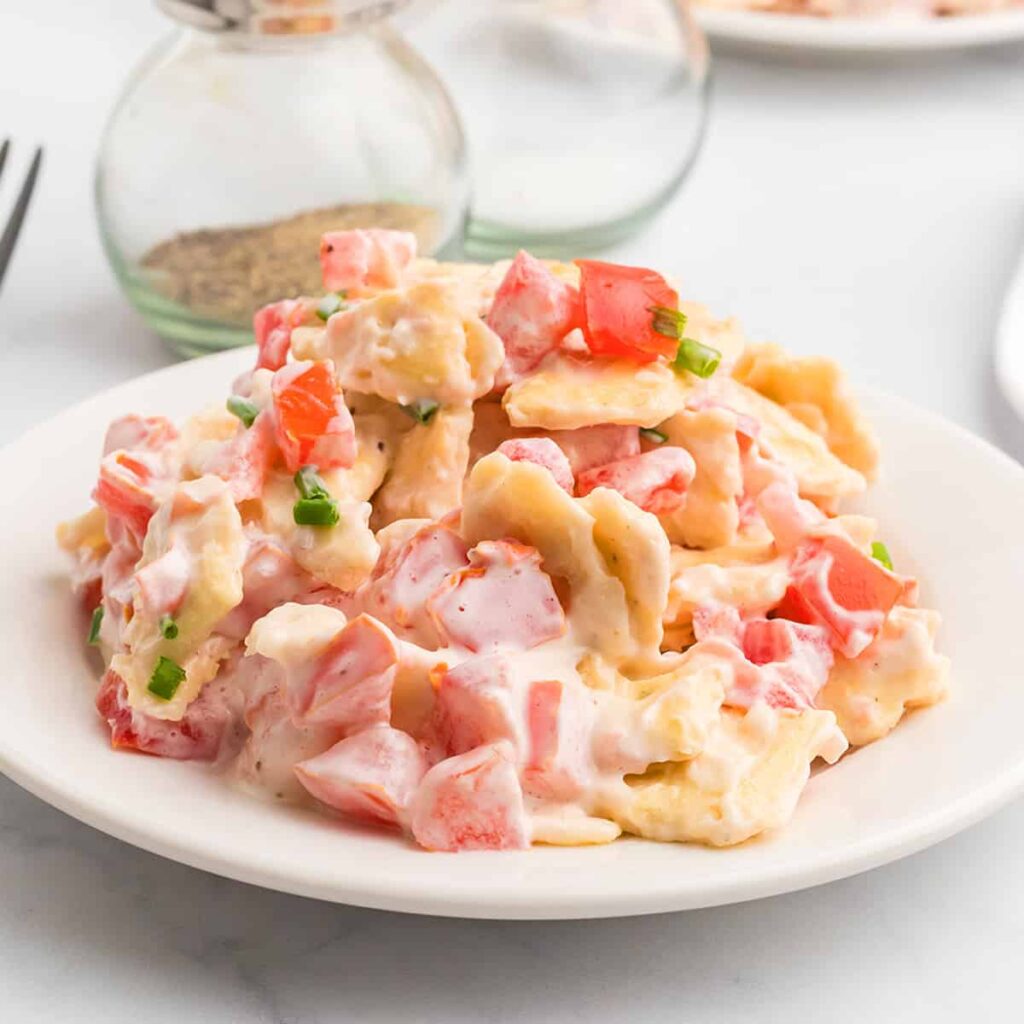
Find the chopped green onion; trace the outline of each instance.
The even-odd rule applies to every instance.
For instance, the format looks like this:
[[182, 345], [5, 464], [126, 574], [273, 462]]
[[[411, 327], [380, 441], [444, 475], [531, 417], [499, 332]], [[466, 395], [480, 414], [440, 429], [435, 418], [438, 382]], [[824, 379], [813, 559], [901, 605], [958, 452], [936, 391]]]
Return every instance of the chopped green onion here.
[[324, 482], [313, 465], [308, 465], [300, 468], [293, 478], [301, 497], [293, 506], [293, 517], [296, 524], [314, 526], [335, 526], [340, 518], [336, 501], [333, 500]]
[[159, 632], [164, 639], [173, 639], [177, 638], [179, 631], [178, 625], [170, 614], [163, 614], [159, 621]]
[[893, 571], [893, 564], [888, 550], [885, 544], [879, 541], [872, 542], [871, 551], [872, 557], [883, 565], [888, 571]]
[[312, 465], [307, 465], [300, 468], [294, 477], [294, 482], [302, 497], [306, 499], [325, 498], [330, 498], [330, 494], [323, 480], [318, 474], [316, 466]]
[[161, 656], [158, 660], [148, 684], [148, 691], [161, 699], [169, 701], [173, 698], [180, 684], [187, 677], [184, 669], [171, 659]]
[[344, 308], [344, 300], [347, 294], [343, 291], [336, 293], [330, 293], [324, 296], [316, 308], [316, 314], [322, 321], [327, 321], [330, 316]]
[[668, 440], [667, 435], [663, 432], [654, 428], [640, 428], [639, 433], [640, 437], [654, 444], [661, 444]]
[[440, 406], [436, 400], [425, 398], [420, 398], [407, 405], [401, 406], [402, 411], [421, 424], [427, 424], [432, 418], [438, 410]]
[[238, 418], [244, 425], [247, 429], [251, 426], [260, 411], [259, 407], [251, 401], [238, 395], [232, 395], [227, 399], [226, 406], [229, 412]]
[[104, 614], [104, 609], [101, 604], [93, 610], [90, 627], [87, 637], [87, 644], [94, 646], [98, 645], [100, 630]]
[[328, 497], [320, 496], [311, 498], [302, 498], [295, 502], [293, 509], [293, 516], [295, 524], [320, 527], [328, 527], [336, 525], [340, 518], [337, 502]]
[[687, 318], [680, 310], [662, 306], [648, 307], [653, 316], [652, 321], [652, 327], [654, 331], [662, 335], [678, 341], [682, 340]]
[[712, 376], [718, 367], [722, 357], [720, 351], [689, 338], [683, 338], [681, 342], [672, 367], [677, 370], [687, 370], [702, 378], [708, 378]]

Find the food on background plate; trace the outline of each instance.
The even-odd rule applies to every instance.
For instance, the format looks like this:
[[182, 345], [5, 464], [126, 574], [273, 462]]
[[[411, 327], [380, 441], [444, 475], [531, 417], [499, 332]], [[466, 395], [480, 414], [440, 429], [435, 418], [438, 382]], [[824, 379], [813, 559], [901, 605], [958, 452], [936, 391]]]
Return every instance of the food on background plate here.
[[699, 6], [722, 10], [739, 10], [827, 18], [868, 19], [909, 19], [958, 17], [1017, 9], [1024, 5], [1024, 0], [699, 0]]
[[402, 832], [430, 850], [519, 849], [534, 844], [605, 844], [625, 832], [653, 839], [733, 845], [786, 823], [817, 759], [834, 764], [848, 748], [883, 738], [909, 709], [935, 703], [947, 692], [948, 662], [933, 648], [939, 616], [917, 606], [917, 583], [894, 566], [873, 520], [843, 511], [843, 501], [864, 492], [878, 461], [874, 440], [833, 363], [746, 341], [735, 322], [716, 320], [653, 270], [598, 262], [544, 263], [525, 253], [492, 267], [417, 260], [413, 236], [385, 229], [329, 232], [320, 243], [325, 296], [283, 300], [255, 314], [256, 366], [225, 389], [225, 402], [176, 426], [160, 416], [125, 415], [108, 428], [91, 509], [58, 531], [106, 668], [95, 701], [116, 749], [214, 762], [247, 788]]

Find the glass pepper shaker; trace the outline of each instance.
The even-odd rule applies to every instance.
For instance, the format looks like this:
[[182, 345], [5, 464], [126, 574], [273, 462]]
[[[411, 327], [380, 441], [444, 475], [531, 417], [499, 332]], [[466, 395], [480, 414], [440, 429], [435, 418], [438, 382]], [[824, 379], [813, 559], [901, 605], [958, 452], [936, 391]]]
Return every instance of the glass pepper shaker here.
[[322, 291], [317, 250], [324, 230], [369, 226], [404, 228], [417, 234], [421, 254], [444, 255], [460, 247], [469, 191], [464, 141], [458, 117], [437, 77], [387, 19], [399, 3], [355, 0], [157, 0], [180, 26], [142, 61], [113, 112], [102, 141], [96, 176], [96, 199], [103, 242], [118, 279], [147, 322], [180, 354], [189, 356], [251, 341], [252, 312], [271, 300]]

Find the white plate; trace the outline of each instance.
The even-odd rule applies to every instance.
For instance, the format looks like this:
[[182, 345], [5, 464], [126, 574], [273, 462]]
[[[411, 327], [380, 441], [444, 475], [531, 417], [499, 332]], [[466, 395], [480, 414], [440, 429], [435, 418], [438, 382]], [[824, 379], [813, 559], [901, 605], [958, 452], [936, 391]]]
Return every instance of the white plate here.
[[882, 438], [887, 470], [868, 503], [900, 568], [924, 577], [924, 600], [945, 613], [941, 647], [954, 658], [954, 695], [946, 704], [911, 717], [888, 740], [853, 754], [812, 779], [791, 824], [777, 834], [728, 851], [626, 840], [604, 847], [501, 853], [430, 854], [389, 835], [358, 829], [300, 810], [261, 802], [234, 790], [210, 768], [112, 751], [92, 705], [98, 668], [82, 644], [86, 623], [66, 591], [63, 562], [52, 542], [53, 524], [85, 506], [105, 425], [115, 415], [129, 411], [161, 412], [177, 417], [224, 396], [227, 381], [252, 359], [251, 352], [234, 352], [172, 367], [117, 388], [42, 425], [0, 453], [5, 499], [0, 514], [4, 576], [0, 602], [0, 768], [27, 789], [82, 821], [138, 846], [200, 868], [268, 887], [345, 903], [410, 912], [493, 918], [577, 918], [651, 913], [732, 902], [807, 887], [885, 863], [934, 843], [990, 813], [1024, 787], [1024, 631], [1019, 624], [1024, 563], [1024, 469], [961, 429], [891, 398], [875, 397], [866, 404]]
[[1024, 10], [943, 18], [824, 18], [746, 11], [717, 10], [694, 5], [695, 16], [711, 39], [763, 50], [797, 50], [870, 54], [885, 54], [962, 49], [1024, 40]]

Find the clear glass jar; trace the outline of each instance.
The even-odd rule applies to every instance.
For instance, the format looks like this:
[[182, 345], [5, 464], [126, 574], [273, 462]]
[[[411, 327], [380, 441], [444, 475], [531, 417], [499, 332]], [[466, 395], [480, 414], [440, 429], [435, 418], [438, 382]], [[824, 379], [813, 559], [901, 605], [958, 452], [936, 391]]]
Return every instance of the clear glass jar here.
[[616, 241], [641, 226], [667, 202], [686, 177], [699, 151], [706, 117], [709, 59], [706, 41], [683, 0], [423, 0], [404, 14], [406, 33], [446, 81], [466, 126], [474, 184], [466, 252], [491, 257], [522, 247], [551, 256], [575, 255]]
[[385, 19], [395, 3], [240, 0], [160, 0], [160, 6], [188, 24], [156, 47], [132, 76], [110, 119], [101, 145], [96, 178], [98, 216], [105, 247], [120, 282], [145, 319], [183, 356], [251, 342], [251, 313], [269, 300], [321, 291], [317, 250], [322, 231], [349, 226], [393, 226], [416, 231], [422, 253], [443, 254], [461, 245], [469, 189], [464, 141], [458, 118], [440, 81]]

